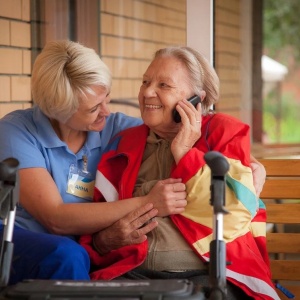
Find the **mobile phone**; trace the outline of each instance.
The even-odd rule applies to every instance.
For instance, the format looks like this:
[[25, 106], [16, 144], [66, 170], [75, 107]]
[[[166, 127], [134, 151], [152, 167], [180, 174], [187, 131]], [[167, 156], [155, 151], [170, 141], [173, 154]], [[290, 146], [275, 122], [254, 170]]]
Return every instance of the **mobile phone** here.
[[[194, 107], [196, 107], [198, 103], [202, 102], [201, 101], [200, 97], [197, 95], [195, 95], [188, 99], [189, 102], [193, 104]], [[176, 109], [174, 109], [173, 114], [173, 118], [176, 123], [177, 123], [181, 122], [181, 118], [180, 115]]]

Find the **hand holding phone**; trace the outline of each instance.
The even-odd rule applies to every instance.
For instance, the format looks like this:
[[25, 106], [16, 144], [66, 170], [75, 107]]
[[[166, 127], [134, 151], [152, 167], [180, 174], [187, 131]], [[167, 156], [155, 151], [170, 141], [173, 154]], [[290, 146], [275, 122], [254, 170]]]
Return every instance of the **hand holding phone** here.
[[[199, 96], [197, 95], [195, 95], [193, 96], [187, 100], [191, 103], [192, 103], [195, 108], [196, 108], [197, 104], [201, 102], [201, 100]], [[173, 114], [173, 118], [176, 123], [180, 123], [181, 122], [181, 118], [180, 115], [176, 109], [174, 109]]]

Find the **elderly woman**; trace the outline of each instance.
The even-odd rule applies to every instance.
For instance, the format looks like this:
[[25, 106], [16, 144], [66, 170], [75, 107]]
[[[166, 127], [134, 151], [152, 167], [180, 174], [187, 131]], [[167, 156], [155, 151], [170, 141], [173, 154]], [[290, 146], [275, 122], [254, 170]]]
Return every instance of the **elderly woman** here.
[[[145, 124], [120, 132], [110, 143], [108, 149], [98, 166], [94, 201], [106, 201], [126, 199], [130, 197], [147, 195], [159, 180], [171, 177], [183, 179], [187, 189], [187, 206], [182, 214], [172, 214], [168, 217], [155, 217], [159, 225], [147, 235], [147, 241], [137, 245], [126, 246], [119, 249], [98, 249], [98, 235], [81, 237], [81, 242], [90, 255], [93, 266], [92, 279], [132, 278], [188, 278], [207, 286], [207, 262], [209, 258], [209, 246], [212, 239], [212, 210], [210, 204], [210, 170], [204, 159], [204, 154], [211, 150], [219, 151], [227, 158], [230, 168], [226, 180], [226, 207], [230, 214], [224, 217], [224, 237], [227, 248], [227, 261], [232, 262], [227, 268], [229, 299], [247, 299], [248, 295], [255, 299], [278, 299], [270, 278], [270, 273], [265, 245], [265, 210], [255, 193], [250, 165], [250, 147], [249, 126], [230, 116], [209, 111], [211, 106], [219, 100], [219, 80], [214, 70], [202, 55], [188, 47], [171, 47], [157, 51], [153, 60], [144, 74], [138, 98], [142, 118]], [[196, 108], [185, 99], [197, 94], [202, 102]], [[174, 122], [173, 117], [175, 108], [181, 117], [181, 123]]]

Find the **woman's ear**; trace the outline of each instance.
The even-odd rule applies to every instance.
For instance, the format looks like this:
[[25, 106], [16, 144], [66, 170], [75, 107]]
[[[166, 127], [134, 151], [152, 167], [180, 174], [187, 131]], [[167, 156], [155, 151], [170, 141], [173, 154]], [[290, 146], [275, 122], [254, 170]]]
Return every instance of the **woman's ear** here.
[[200, 96], [201, 102], [205, 99], [206, 95], [206, 93], [203, 89], [200, 93]]

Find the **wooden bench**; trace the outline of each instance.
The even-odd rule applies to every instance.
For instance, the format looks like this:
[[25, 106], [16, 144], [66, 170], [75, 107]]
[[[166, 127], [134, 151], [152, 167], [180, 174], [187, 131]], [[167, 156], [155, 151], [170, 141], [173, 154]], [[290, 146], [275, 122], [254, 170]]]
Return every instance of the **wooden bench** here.
[[300, 158], [300, 145], [299, 143], [277, 144], [265, 144], [253, 143], [251, 148], [251, 152], [255, 158]]
[[[258, 159], [265, 166], [267, 174], [266, 182], [260, 197], [266, 203], [267, 213], [267, 222], [275, 224], [271, 232], [267, 232], [267, 246], [270, 257], [272, 278], [294, 294], [296, 299], [300, 299], [300, 159]], [[282, 299], [289, 299], [280, 292], [277, 292]]]

